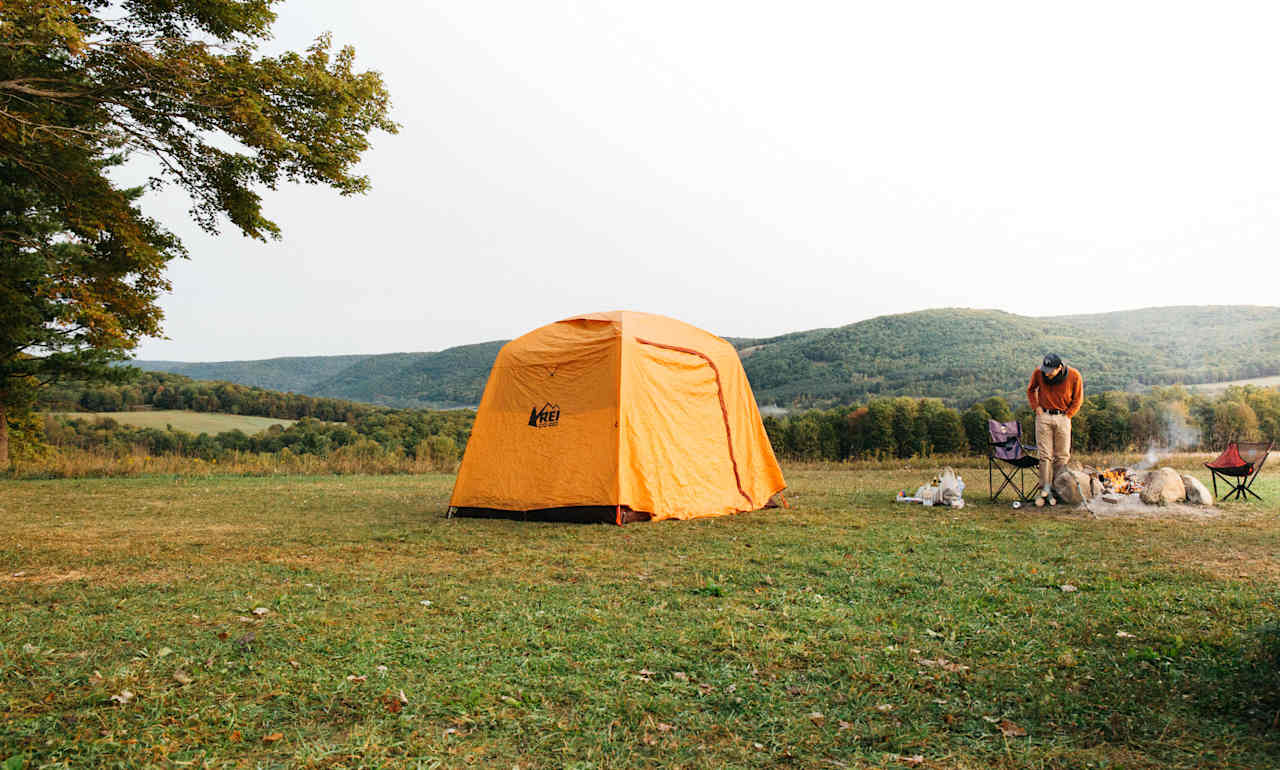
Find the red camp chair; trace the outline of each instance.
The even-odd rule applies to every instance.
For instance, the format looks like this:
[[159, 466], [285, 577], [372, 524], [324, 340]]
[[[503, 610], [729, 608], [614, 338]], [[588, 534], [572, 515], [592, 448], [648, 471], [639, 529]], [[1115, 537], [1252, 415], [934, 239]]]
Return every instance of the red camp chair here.
[[1271, 442], [1230, 442], [1218, 458], [1203, 465], [1211, 471], [1215, 498], [1218, 497], [1217, 481], [1220, 476], [1229, 489], [1224, 499], [1233, 498], [1247, 500], [1247, 494], [1261, 501], [1261, 498], [1251, 488], [1275, 443]]

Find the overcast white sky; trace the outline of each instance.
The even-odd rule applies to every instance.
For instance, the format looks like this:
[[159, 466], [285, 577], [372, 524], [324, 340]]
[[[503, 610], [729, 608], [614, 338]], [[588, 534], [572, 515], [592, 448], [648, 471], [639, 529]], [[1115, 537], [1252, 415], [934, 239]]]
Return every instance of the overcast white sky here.
[[186, 221], [187, 200], [173, 192], [151, 198], [146, 209], [183, 236], [193, 258], [170, 268], [175, 291], [164, 302], [168, 339], [143, 343], [138, 358], [207, 361], [299, 355], [431, 350], [505, 337], [580, 312], [628, 308], [674, 316], [722, 335], [764, 336], [933, 307], [992, 307], [1027, 315], [1097, 312], [1171, 304], [1280, 304], [1280, 100], [1275, 99], [1280, 5], [1267, 2], [818, 2], [516, 1], [290, 0], [282, 5], [272, 50], [301, 49], [322, 31], [356, 47], [361, 68], [382, 71], [393, 98], [399, 136], [376, 135], [363, 167], [375, 185], [368, 196], [344, 199], [324, 188], [287, 187], [266, 196], [266, 213], [283, 227], [283, 241], [260, 245], [231, 231], [210, 238]]

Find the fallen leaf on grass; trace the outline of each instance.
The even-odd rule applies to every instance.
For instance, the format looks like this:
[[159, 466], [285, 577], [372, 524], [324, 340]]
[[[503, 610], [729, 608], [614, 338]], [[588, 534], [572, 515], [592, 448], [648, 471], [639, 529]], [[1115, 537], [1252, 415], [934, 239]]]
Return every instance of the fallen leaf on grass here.
[[404, 704], [401, 700], [396, 697], [388, 695], [383, 698], [384, 704], [388, 712], [394, 714], [400, 713], [403, 708]]
[[445, 729], [443, 733], [445, 735], [453, 735], [458, 733], [458, 729], [454, 727], [450, 727]]
[[838, 720], [838, 730], [840, 731], [853, 730], [855, 726], [853, 723], [842, 720]]
[[259, 617], [264, 616], [270, 613], [270, 609], [265, 607], [258, 607], [252, 610], [252, 614]]
[[367, 675], [356, 675], [352, 674], [347, 676], [346, 679], [347, 681], [357, 683], [362, 683], [367, 681]]
[[24, 571], [20, 571], [12, 573], [12, 577], [17, 578], [24, 577], [27, 573]]
[[895, 707], [891, 704], [883, 703], [875, 706], [875, 710], [880, 712], [885, 713], [892, 711]]
[[685, 672], [679, 671], [672, 673], [673, 678], [682, 681], [688, 681], [689, 679], [688, 675]]
[[821, 727], [825, 722], [825, 715], [820, 712], [810, 712], [808, 716], [815, 726]]
[[92, 674], [88, 679], [89, 684], [95, 686], [102, 683], [105, 680], [100, 671], [95, 670]]
[[157, 654], [157, 658], [163, 658], [174, 653], [173, 649], [166, 647], [162, 647]]
[[909, 756], [898, 756], [897, 760], [903, 764], [912, 767], [921, 765], [924, 761], [923, 755], [913, 755]]
[[1063, 592], [1075, 592], [1079, 590], [1075, 585], [1067, 583], [1060, 586], [1060, 590]]
[[757, 750], [762, 750], [765, 748], [764, 745], [758, 742], [753, 742], [752, 747]]
[[430, 600], [426, 600], [424, 599], [419, 602], [421, 606], [428, 607], [432, 606], [432, 601]]
[[184, 686], [194, 682], [193, 678], [188, 673], [181, 669], [177, 669], [173, 674], [173, 680]]
[[1025, 729], [1010, 720], [1005, 719], [999, 721], [997, 725], [1002, 733], [1006, 737], [1024, 737], [1028, 734]]
[[657, 728], [659, 732], [665, 732], [677, 730], [675, 726], [662, 722], [657, 723]]
[[261, 739], [265, 743], [273, 743], [282, 740], [284, 736], [281, 732], [276, 732], [265, 736]]
[[118, 705], [126, 705], [134, 699], [135, 694], [128, 690], [122, 690], [119, 694], [111, 695], [110, 700]]
[[1118, 630], [1116, 633], [1116, 637], [1121, 638], [1136, 638], [1134, 635], [1122, 630]]
[[292, 668], [297, 669], [301, 666], [296, 660], [291, 659], [287, 662]]
[[638, 673], [638, 678], [642, 681], [647, 682], [651, 681], [652, 677], [656, 673], [647, 669], [641, 669]]
[[40, 647], [29, 643], [23, 645], [23, 652], [27, 654], [35, 655], [40, 653]]
[[929, 667], [939, 667], [948, 672], [961, 672], [969, 670], [968, 666], [949, 661], [944, 658], [936, 659], [917, 659], [917, 664]]

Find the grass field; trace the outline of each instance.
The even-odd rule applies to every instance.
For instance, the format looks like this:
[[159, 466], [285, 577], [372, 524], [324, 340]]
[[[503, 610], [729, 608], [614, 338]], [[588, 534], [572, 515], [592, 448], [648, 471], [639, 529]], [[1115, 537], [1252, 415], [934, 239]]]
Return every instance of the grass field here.
[[183, 410], [155, 410], [146, 411], [104, 412], [100, 413], [72, 412], [54, 413], [60, 416], [71, 419], [85, 419], [108, 418], [122, 424], [164, 430], [168, 425], [178, 430], [195, 434], [206, 433], [213, 435], [234, 430], [240, 430], [249, 435], [261, 432], [273, 425], [285, 427], [294, 424], [295, 420], [217, 413], [205, 413]]
[[1191, 385], [1187, 386], [1189, 390], [1196, 391], [1212, 396], [1217, 396], [1224, 392], [1231, 386], [1239, 386], [1252, 385], [1260, 387], [1280, 387], [1280, 376], [1267, 377]]
[[612, 527], [443, 518], [452, 476], [192, 477], [0, 482], [0, 767], [373, 766], [576, 768], [661, 767], [1273, 767], [1280, 764], [1280, 633], [1276, 629], [1280, 565], [1280, 473], [1258, 481], [1268, 505], [1230, 506], [1215, 520], [1105, 520], [979, 503], [987, 485], [968, 470], [970, 506], [960, 511], [889, 503], [895, 490], [915, 487], [928, 471], [789, 468], [793, 508], [711, 520]]

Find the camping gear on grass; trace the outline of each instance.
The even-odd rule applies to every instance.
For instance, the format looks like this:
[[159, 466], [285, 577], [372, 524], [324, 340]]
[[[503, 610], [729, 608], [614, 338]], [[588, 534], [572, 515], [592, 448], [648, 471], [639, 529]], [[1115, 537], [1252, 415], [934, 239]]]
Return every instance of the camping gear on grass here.
[[[1247, 494], [1261, 501], [1261, 497], [1251, 487], [1274, 446], [1273, 442], [1230, 442], [1218, 458], [1203, 465], [1211, 471], [1214, 495], [1220, 500], [1232, 498], [1247, 500]], [[1217, 482], [1220, 477], [1229, 489], [1223, 497], [1218, 495]]]
[[450, 502], [451, 514], [616, 522], [717, 516], [761, 509], [786, 486], [736, 350], [721, 338], [674, 319], [629, 310], [576, 316], [537, 329], [508, 343], [499, 352], [487, 382]]
[[920, 503], [927, 507], [938, 505], [943, 505], [955, 508], [963, 508], [965, 503], [962, 496], [965, 486], [963, 479], [950, 467], [946, 467], [935, 477], [930, 484], [923, 485], [917, 489], [914, 495], [908, 496], [900, 491], [894, 501], [901, 502]]
[[[1038, 467], [1037, 447], [1021, 443], [1021, 425], [1017, 420], [1004, 422], [988, 419], [989, 437], [988, 450], [989, 490], [994, 490], [991, 494], [991, 502], [998, 502], [999, 495], [1007, 488], [1017, 497], [1017, 502], [1030, 503], [1038, 485], [1038, 476], [1034, 485], [1028, 486], [1025, 479], [1026, 470]], [[994, 475], [997, 470], [1004, 479], [998, 490], [994, 484]]]

